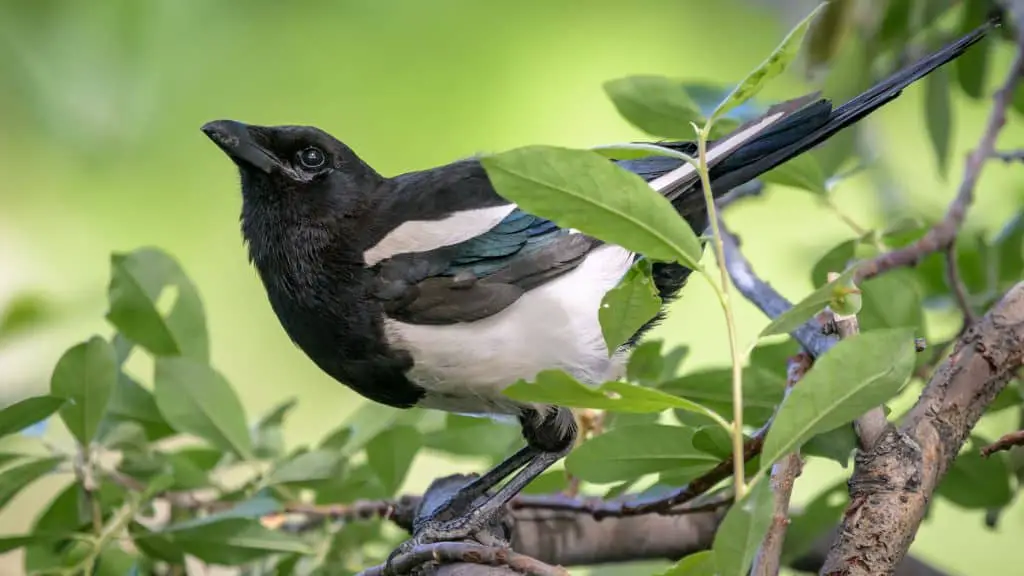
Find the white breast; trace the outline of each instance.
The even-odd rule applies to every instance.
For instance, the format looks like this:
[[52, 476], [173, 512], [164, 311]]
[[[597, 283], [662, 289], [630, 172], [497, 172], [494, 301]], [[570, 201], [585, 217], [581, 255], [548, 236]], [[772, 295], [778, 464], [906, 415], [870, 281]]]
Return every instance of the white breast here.
[[420, 406], [461, 413], [495, 413], [518, 414], [519, 406], [500, 394], [503, 389], [520, 379], [532, 380], [538, 372], [547, 369], [563, 369], [583, 382], [595, 384], [621, 377], [624, 366], [622, 354], [609, 357], [597, 316], [601, 300], [607, 291], [615, 287], [632, 263], [633, 254], [624, 248], [607, 245], [595, 249], [575, 270], [530, 291], [506, 309], [481, 321], [450, 325], [416, 325], [386, 319], [384, 332], [393, 347], [407, 350], [414, 358], [415, 366], [409, 374], [409, 378], [428, 391]]

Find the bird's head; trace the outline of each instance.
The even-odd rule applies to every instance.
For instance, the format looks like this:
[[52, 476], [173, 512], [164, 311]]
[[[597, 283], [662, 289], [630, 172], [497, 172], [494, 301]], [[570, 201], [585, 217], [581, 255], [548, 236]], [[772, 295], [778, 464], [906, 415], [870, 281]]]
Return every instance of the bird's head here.
[[383, 179], [347, 146], [323, 130], [308, 126], [256, 126], [230, 120], [216, 120], [204, 124], [201, 129], [240, 169], [243, 195], [246, 203], [258, 208], [275, 207], [275, 211], [289, 213], [304, 219], [318, 219], [329, 214], [335, 216], [354, 216]]

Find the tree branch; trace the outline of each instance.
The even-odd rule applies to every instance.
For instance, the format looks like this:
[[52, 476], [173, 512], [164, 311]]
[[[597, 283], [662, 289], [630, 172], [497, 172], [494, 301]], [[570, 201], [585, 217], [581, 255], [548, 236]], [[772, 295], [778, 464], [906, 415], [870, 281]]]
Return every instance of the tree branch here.
[[829, 576], [890, 574], [908, 550], [934, 491], [987, 406], [1004, 387], [1024, 360], [1024, 286], [1023, 282], [1013, 287], [976, 325], [968, 329], [957, 343], [951, 356], [937, 369], [922, 395], [899, 428], [889, 427], [871, 451], [857, 453], [854, 474], [850, 481], [851, 501], [843, 517], [838, 536], [820, 573]]
[[996, 452], [1008, 450], [1017, 446], [1024, 446], [1024, 430], [1020, 430], [1005, 435], [992, 444], [981, 449], [981, 455], [987, 457]]
[[[751, 572], [751, 576], [776, 576], [779, 572], [785, 534], [790, 521], [789, 510], [791, 495], [796, 479], [802, 472], [803, 462], [800, 453], [796, 451], [785, 456], [773, 465], [770, 479], [773, 496], [773, 508], [772, 523], [755, 556]], [[802, 352], [788, 361], [786, 395], [811, 367], [813, 359], [807, 354]]]

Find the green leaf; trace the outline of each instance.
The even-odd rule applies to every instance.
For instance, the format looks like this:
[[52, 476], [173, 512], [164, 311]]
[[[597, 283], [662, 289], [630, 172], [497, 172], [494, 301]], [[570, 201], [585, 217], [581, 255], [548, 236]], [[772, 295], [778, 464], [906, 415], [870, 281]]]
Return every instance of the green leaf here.
[[763, 174], [759, 177], [763, 182], [803, 189], [822, 196], [828, 195], [827, 179], [816, 157], [809, 154], [805, 154], [796, 157]]
[[817, 6], [802, 20], [794, 27], [768, 57], [754, 70], [720, 103], [711, 116], [711, 121], [719, 118], [735, 107], [754, 97], [768, 82], [784, 72], [799, 51], [802, 42], [811, 22], [818, 13], [827, 3], [822, 3]]
[[[111, 258], [111, 278], [108, 290], [109, 307], [106, 317], [121, 333], [156, 355], [163, 356], [184, 355], [203, 362], [209, 361], [209, 344], [204, 309], [196, 288], [175, 260], [162, 251], [152, 248], [144, 248], [128, 253], [114, 253]], [[176, 294], [172, 307], [165, 317], [157, 306], [165, 290], [172, 297]]]
[[80, 444], [87, 445], [95, 438], [113, 390], [117, 383], [118, 371], [113, 347], [101, 337], [95, 336], [85, 342], [79, 343], [66, 351], [56, 364], [51, 380], [51, 395], [69, 399], [60, 409], [60, 415], [68, 429]]
[[694, 447], [715, 457], [721, 460], [732, 455], [732, 438], [729, 432], [720, 426], [712, 425], [700, 427], [696, 432], [693, 437], [692, 443]]
[[267, 486], [290, 483], [301, 483], [322, 480], [327, 480], [339, 476], [346, 461], [338, 451], [315, 450], [300, 454], [282, 463], [273, 470], [265, 482]]
[[37, 544], [50, 542], [61, 539], [61, 536], [51, 535], [33, 534], [0, 537], [0, 554], [4, 554], [10, 551], [25, 547], [32, 544]]
[[260, 418], [254, 428], [253, 439], [254, 453], [257, 458], [275, 458], [280, 456], [284, 453], [285, 447], [282, 429], [284, 418], [297, 404], [297, 398], [292, 397], [276, 405], [266, 414]]
[[[147, 438], [151, 441], [156, 441], [174, 435], [175, 432], [160, 413], [152, 393], [132, 378], [122, 372], [118, 376], [118, 381], [109, 401], [106, 416], [105, 426], [120, 422], [135, 422], [142, 426]], [[106, 432], [101, 432], [102, 436], [106, 436]]]
[[812, 437], [850, 423], [862, 414], [892, 398], [910, 378], [916, 355], [912, 329], [885, 329], [855, 335], [840, 342], [816, 362], [799, 383], [784, 400], [766, 437], [761, 456], [761, 467], [766, 468], [782, 456], [795, 450]]
[[565, 489], [568, 485], [568, 478], [565, 470], [548, 470], [540, 475], [528, 484], [521, 493], [526, 494], [551, 494], [559, 492]]
[[[88, 508], [81, 496], [83, 492], [79, 484], [71, 483], [51, 500], [37, 517], [32, 529], [32, 534], [72, 533], [86, 530], [90, 521], [91, 514], [87, 513]], [[60, 565], [62, 552], [69, 543], [68, 538], [55, 541], [48, 541], [31, 544], [25, 547], [24, 566], [26, 573], [36, 573], [47, 568]]]
[[936, 493], [959, 507], [969, 509], [978, 509], [999, 508], [1008, 504], [1014, 498], [1010, 480], [1011, 473], [1004, 453], [996, 453], [986, 458], [981, 455], [979, 448], [989, 443], [980, 438], [972, 437], [972, 448], [960, 453], [938, 485]]
[[731, 507], [722, 521], [715, 536], [712, 547], [715, 556], [718, 576], [746, 576], [750, 567], [757, 549], [761, 543], [771, 524], [773, 504], [773, 497], [766, 479], [756, 483], [742, 499]]
[[634, 335], [660, 311], [662, 303], [651, 275], [651, 262], [645, 258], [634, 263], [617, 286], [606, 293], [602, 300], [599, 310], [599, 320], [609, 356], [613, 354]]
[[652, 340], [638, 344], [633, 350], [628, 358], [626, 375], [628, 380], [649, 386], [657, 385], [661, 380], [664, 369], [664, 363], [661, 350], [664, 343], [660, 340]]
[[411, 426], [396, 426], [380, 434], [367, 444], [366, 448], [367, 460], [370, 467], [378, 477], [387, 494], [394, 494], [403, 484], [411, 464], [422, 444], [421, 436], [418, 430]]
[[385, 405], [372, 402], [365, 402], [349, 416], [339, 429], [344, 428], [352, 430], [352, 434], [341, 450], [343, 455], [350, 456], [356, 453], [379, 434], [395, 425], [397, 420], [401, 415], [400, 411]]
[[194, 448], [187, 448], [165, 455], [166, 459], [170, 466], [174, 481], [173, 488], [180, 490], [191, 490], [211, 485], [209, 474], [223, 457], [223, 452], [215, 449], [198, 447]]
[[604, 89], [620, 114], [633, 125], [651, 135], [671, 139], [691, 140], [696, 136], [691, 122], [702, 124], [704, 119], [696, 104], [687, 92], [682, 82], [660, 76], [644, 75], [636, 75], [604, 82]]
[[48, 320], [52, 315], [51, 307], [48, 301], [38, 294], [23, 293], [16, 295], [7, 302], [0, 316], [0, 340], [6, 339], [28, 330]]
[[15, 496], [37, 479], [53, 471], [65, 459], [62, 457], [51, 457], [30, 461], [10, 467], [0, 473], [0, 510], [7, 506]]
[[998, 264], [998, 275], [1000, 282], [1014, 283], [1024, 277], [1024, 210], [1020, 210], [1006, 222], [992, 243], [997, 252]]
[[251, 441], [246, 425], [244, 409], [234, 391], [220, 374], [207, 365], [186, 357], [157, 357], [155, 363], [154, 387], [156, 404], [166, 421], [178, 431], [195, 435], [209, 442], [214, 446], [237, 455], [243, 459], [253, 458]]
[[849, 459], [853, 450], [858, 447], [858, 439], [852, 426], [845, 425], [812, 437], [801, 448], [802, 453], [809, 456], [815, 456], [835, 461], [845, 469], [848, 465]]
[[833, 58], [837, 51], [848, 30], [855, 25], [855, 14], [853, 8], [854, 2], [850, 0], [831, 0], [825, 5], [823, 15], [812, 23], [807, 34], [807, 67], [811, 68], [827, 63]]
[[[974, 99], [981, 99], [984, 95], [985, 81], [987, 73], [988, 58], [991, 51], [991, 42], [984, 38], [952, 63], [960, 86], [967, 95]], [[966, 34], [983, 23], [992, 7], [992, 0], [965, 0], [958, 34]]]
[[836, 295], [837, 291], [842, 291], [844, 287], [848, 285], [856, 269], [851, 267], [834, 280], [819, 288], [772, 321], [760, 333], [761, 337], [779, 334], [786, 334], [799, 327], [819, 313]]
[[924, 318], [921, 295], [913, 270], [893, 270], [864, 282], [860, 286], [862, 293], [862, 307], [858, 315], [859, 328], [863, 332], [886, 328], [909, 328], [924, 329]]
[[61, 407], [68, 400], [56, 396], [45, 395], [26, 398], [5, 407], [0, 411], [0, 437], [18, 432], [49, 417]]
[[926, 127], [936, 159], [939, 175], [945, 178], [948, 173], [948, 160], [951, 140], [952, 110], [950, 95], [950, 79], [947, 68], [940, 67], [927, 76], [924, 80], [926, 95]]
[[702, 250], [697, 238], [690, 226], [681, 218], [668, 200], [655, 191], [638, 176], [623, 169], [592, 151], [543, 146], [528, 146], [483, 158], [481, 162], [498, 193], [528, 212], [551, 220], [563, 228], [572, 228], [594, 237], [623, 247], [657, 261], [678, 261], [694, 270], [698, 268]]
[[647, 474], [690, 468], [705, 471], [718, 464], [718, 459], [695, 448], [692, 443], [694, 429], [684, 427], [654, 424], [614, 428], [578, 446], [565, 460], [566, 469], [575, 476], [588, 482], [605, 483], [632, 480]]
[[313, 554], [314, 550], [302, 539], [284, 532], [267, 529], [255, 520], [240, 518], [226, 518], [214, 522], [182, 528], [172, 528], [159, 533], [170, 538], [171, 542], [186, 553], [206, 562], [230, 566], [245, 564], [272, 554], [285, 553]]
[[653, 389], [634, 385], [620, 381], [607, 382], [598, 387], [590, 387], [581, 383], [568, 374], [560, 370], [546, 370], [538, 373], [534, 384], [521, 380], [506, 388], [503, 393], [510, 398], [521, 401], [554, 404], [568, 407], [600, 409], [627, 412], [658, 412], [671, 408], [676, 408], [704, 415], [708, 414], [708, 409], [686, 399]]
[[423, 447], [456, 455], [473, 456], [481, 455], [492, 456], [506, 456], [511, 446], [521, 438], [520, 428], [485, 418], [448, 413], [446, 417], [446, 424], [443, 428], [424, 434]]
[[[663, 384], [660, 389], [668, 393], [690, 399], [711, 410], [726, 419], [731, 420], [733, 400], [731, 390], [732, 375], [730, 367], [696, 371]], [[776, 372], [767, 370], [759, 366], [751, 366], [744, 369], [743, 376], [743, 404], [744, 424], [757, 427], [768, 421], [783, 396], [786, 384], [785, 377]], [[676, 416], [681, 419], [687, 416], [677, 411]], [[701, 425], [711, 423], [702, 420]]]
[[132, 522], [128, 528], [134, 545], [148, 557], [179, 565], [184, 563], [184, 552], [170, 537], [160, 532], [155, 532], [136, 522]]
[[716, 570], [715, 557], [713, 551], [709, 550], [705, 550], [699, 552], [693, 553], [684, 557], [674, 565], [665, 571], [661, 572], [656, 576], [716, 576]]
[[791, 512], [791, 522], [787, 529], [782, 554], [783, 563], [787, 565], [810, 550], [818, 539], [838, 522], [849, 500], [847, 480], [844, 478], [821, 492], [799, 512]]

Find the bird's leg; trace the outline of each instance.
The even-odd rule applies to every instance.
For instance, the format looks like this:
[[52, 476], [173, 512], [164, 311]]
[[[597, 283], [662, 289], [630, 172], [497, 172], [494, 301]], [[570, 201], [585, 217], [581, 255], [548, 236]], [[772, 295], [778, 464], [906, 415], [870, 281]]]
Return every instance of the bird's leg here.
[[[484, 475], [465, 485], [445, 504], [437, 508], [415, 526], [413, 537], [393, 552], [388, 561], [418, 545], [442, 541], [460, 540], [474, 537], [503, 511], [505, 505], [534, 479], [572, 450], [576, 433], [576, 424], [570, 409], [553, 407], [543, 414], [531, 409], [524, 411], [520, 418], [527, 445]], [[489, 490], [523, 464], [523, 468], [492, 495], [486, 495]], [[454, 518], [442, 520], [452, 512], [456, 514]]]

